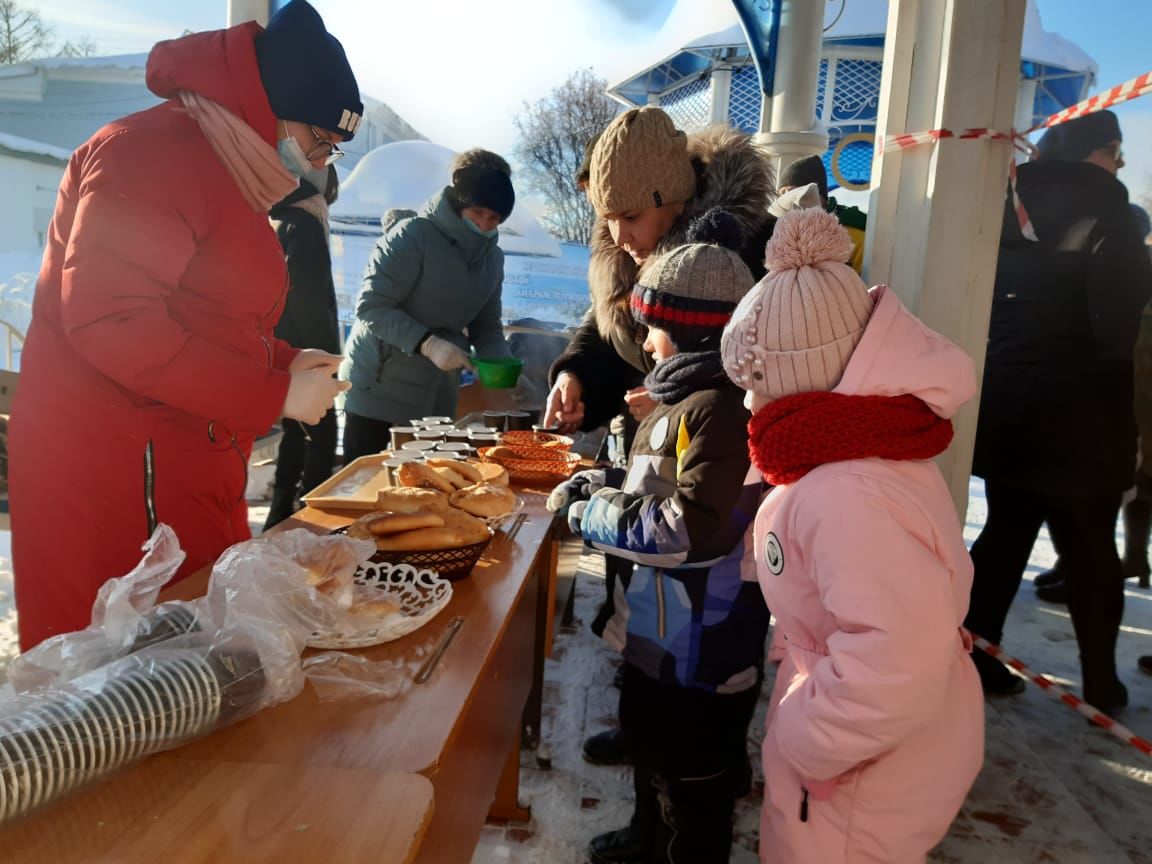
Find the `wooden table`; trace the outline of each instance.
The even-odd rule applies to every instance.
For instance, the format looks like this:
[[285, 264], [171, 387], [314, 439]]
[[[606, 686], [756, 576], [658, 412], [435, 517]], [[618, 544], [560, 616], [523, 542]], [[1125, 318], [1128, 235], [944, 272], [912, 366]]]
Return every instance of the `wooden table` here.
[[7, 864], [123, 864], [127, 862], [160, 862], [174, 864], [411, 864], [433, 813], [433, 783], [420, 775], [331, 768], [173, 759], [161, 754], [103, 783], [86, 789], [0, 833], [0, 858]]
[[[408, 663], [413, 669], [430, 653], [453, 616], [463, 616], [464, 624], [427, 684], [414, 684], [394, 698], [378, 702], [320, 702], [310, 685], [294, 700], [263, 711], [245, 721], [174, 751], [169, 756], [192, 760], [420, 774], [433, 782], [435, 806], [430, 828], [414, 860], [420, 864], [468, 864], [486, 818], [521, 820], [529, 815], [517, 800], [522, 716], [539, 730], [539, 695], [555, 579], [554, 527], [541, 492], [522, 491], [526, 520], [512, 543], [499, 531], [470, 577], [455, 583], [451, 603], [428, 625], [402, 639], [362, 651], [369, 659]], [[324, 532], [351, 522], [350, 514], [306, 509], [284, 525]], [[162, 600], [197, 598], [206, 591], [208, 572], [200, 572], [161, 595]]]

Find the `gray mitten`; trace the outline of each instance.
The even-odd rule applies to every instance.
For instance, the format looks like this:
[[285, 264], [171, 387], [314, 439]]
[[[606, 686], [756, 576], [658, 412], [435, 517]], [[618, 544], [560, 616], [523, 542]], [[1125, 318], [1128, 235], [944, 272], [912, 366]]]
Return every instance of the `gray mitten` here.
[[601, 469], [591, 469], [576, 473], [568, 480], [556, 486], [549, 495], [546, 506], [549, 511], [555, 513], [566, 514], [573, 503], [588, 500], [596, 491], [605, 486], [606, 472]]

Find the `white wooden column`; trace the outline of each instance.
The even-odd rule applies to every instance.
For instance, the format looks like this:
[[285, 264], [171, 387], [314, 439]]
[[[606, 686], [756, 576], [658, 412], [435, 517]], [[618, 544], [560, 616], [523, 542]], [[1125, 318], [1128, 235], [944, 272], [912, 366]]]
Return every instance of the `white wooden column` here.
[[233, 26], [253, 19], [263, 26], [267, 25], [269, 18], [269, 12], [270, 0], [228, 0], [227, 4], [228, 26]]
[[[963, 140], [879, 153], [873, 164], [866, 256], [869, 283], [887, 283], [926, 324], [966, 349], [976, 363], [978, 380], [982, 373], [1011, 145], [1006, 142]], [[944, 128], [988, 127], [1007, 131], [1013, 124], [1020, 81], [1019, 67], [1026, 0], [890, 0], [876, 141], [887, 135]], [[956, 436], [952, 445], [939, 459], [960, 514], [965, 514], [978, 404], [978, 396], [955, 417]]]

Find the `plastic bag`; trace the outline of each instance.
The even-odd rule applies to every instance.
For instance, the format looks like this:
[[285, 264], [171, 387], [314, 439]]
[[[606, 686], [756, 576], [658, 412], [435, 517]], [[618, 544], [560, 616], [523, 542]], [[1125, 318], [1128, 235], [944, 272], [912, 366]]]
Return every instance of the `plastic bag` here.
[[364, 656], [341, 652], [331, 651], [313, 655], [303, 662], [304, 675], [315, 690], [320, 702], [341, 701], [378, 701], [398, 695], [411, 687], [418, 664], [414, 662], [388, 661], [372, 661]]
[[[154, 604], [160, 589], [178, 569], [184, 557], [170, 528], [161, 525], [147, 544], [143, 560], [131, 573], [104, 586], [94, 607], [94, 623], [84, 630], [50, 639], [13, 664], [21, 692], [0, 699], [0, 823], [10, 820], [154, 752], [173, 748], [296, 696], [305, 684], [300, 655], [310, 634], [320, 628], [346, 626], [358, 619], [343, 603], [351, 603], [351, 587], [325, 596], [308, 583], [324, 576], [350, 585], [355, 568], [375, 552], [375, 544], [338, 535], [324, 536], [300, 529], [229, 547], [214, 566], [205, 598], [191, 603]], [[338, 667], [330, 668], [327, 677], [336, 682]], [[364, 682], [364, 675], [350, 671], [353, 681]]]
[[[84, 630], [53, 636], [13, 660], [8, 669], [9, 678], [16, 691], [23, 692], [50, 686], [61, 680], [69, 680], [101, 666], [130, 651], [138, 640], [146, 637], [167, 615], [154, 615], [157, 596], [184, 563], [185, 556], [172, 529], [166, 525], [159, 525], [151, 537], [143, 546], [144, 556], [134, 569], [123, 577], [111, 579], [101, 587], [93, 607], [92, 624]], [[161, 604], [170, 612], [176, 604]]]

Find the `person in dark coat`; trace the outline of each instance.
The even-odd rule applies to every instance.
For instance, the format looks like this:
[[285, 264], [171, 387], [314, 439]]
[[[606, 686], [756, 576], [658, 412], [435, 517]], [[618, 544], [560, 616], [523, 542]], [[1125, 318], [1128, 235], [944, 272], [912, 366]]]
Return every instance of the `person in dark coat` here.
[[[338, 317], [329, 246], [328, 207], [338, 199], [338, 179], [334, 165], [305, 175], [297, 189], [273, 207], [269, 215], [283, 249], [288, 270], [289, 286], [282, 315], [274, 331], [275, 335], [294, 347], [319, 349], [336, 355], [341, 351]], [[278, 452], [270, 510], [264, 528], [269, 528], [293, 515], [299, 492], [311, 490], [330, 476], [334, 465], [337, 443], [337, 424], [335, 410], [329, 409], [318, 424], [308, 425], [289, 419], [282, 421], [283, 433]]]
[[[1113, 534], [1123, 492], [1131, 486], [1136, 464], [1137, 431], [1133, 405], [1133, 349], [1143, 308], [1150, 295], [1150, 263], [1129, 210], [1127, 191], [1115, 176], [1122, 163], [1120, 127], [1114, 113], [1103, 111], [1053, 127], [1039, 142], [1039, 158], [1018, 168], [1017, 191], [1039, 239], [1025, 238], [1011, 196], [1007, 196], [994, 293], [973, 472], [986, 480], [987, 523], [971, 550], [975, 571], [971, 606], [965, 624], [971, 631], [997, 644], [1041, 525], [1046, 521], [1065, 574], [1070, 611], [1080, 650], [1084, 699], [1104, 711], [1126, 705], [1128, 692], [1115, 673], [1115, 646], [1123, 609], [1123, 578]], [[1018, 693], [1023, 683], [988, 654], [973, 654], [987, 693]]]

